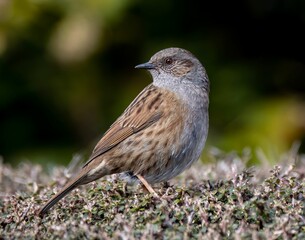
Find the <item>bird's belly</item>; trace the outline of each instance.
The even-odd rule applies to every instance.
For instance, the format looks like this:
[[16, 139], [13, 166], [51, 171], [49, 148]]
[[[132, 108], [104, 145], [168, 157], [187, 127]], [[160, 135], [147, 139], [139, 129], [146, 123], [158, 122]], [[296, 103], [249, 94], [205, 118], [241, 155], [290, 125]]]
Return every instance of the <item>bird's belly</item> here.
[[[206, 141], [208, 125], [207, 118], [204, 118], [199, 125], [189, 128], [187, 132], [179, 139], [179, 144], [171, 146], [168, 151], [163, 151], [166, 149], [161, 149], [154, 154], [151, 161], [155, 163], [151, 168], [147, 168], [145, 172], [139, 172], [148, 182], [153, 183], [168, 181], [181, 173], [186, 169], [190, 167], [194, 162], [198, 160], [200, 156]], [[146, 160], [143, 161], [146, 163]]]
[[[205, 116], [202, 120], [193, 122], [200, 122], [196, 125], [192, 124], [186, 128], [184, 124], [170, 124], [166, 126], [162, 126], [156, 127], [160, 130], [153, 132], [148, 129], [142, 131], [132, 136], [120, 143], [118, 147], [108, 153], [106, 158], [107, 160], [107, 166], [113, 168], [109, 171], [112, 173], [128, 172], [134, 175], [141, 175], [150, 183], [155, 183], [167, 181], [176, 176], [192, 165], [192, 163], [198, 159], [205, 143], [207, 132], [207, 119]], [[170, 127], [173, 128], [169, 131], [164, 131]]]

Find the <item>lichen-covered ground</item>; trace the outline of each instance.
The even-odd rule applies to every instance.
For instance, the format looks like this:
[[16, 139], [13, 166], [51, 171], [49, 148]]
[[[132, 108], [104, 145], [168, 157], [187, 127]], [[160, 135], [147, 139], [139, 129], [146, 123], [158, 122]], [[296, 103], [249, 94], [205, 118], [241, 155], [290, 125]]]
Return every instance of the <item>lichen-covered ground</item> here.
[[305, 157], [289, 152], [276, 166], [268, 165], [262, 157], [262, 164], [253, 168], [246, 168], [246, 163], [251, 157], [247, 151], [241, 157], [234, 153], [225, 154], [213, 149], [210, 156], [215, 160], [208, 164], [197, 163], [180, 176], [172, 180], [169, 184], [156, 186], [155, 190], [162, 198], [157, 199], [146, 193], [139, 186], [130, 186], [116, 176], [110, 176], [75, 190], [51, 209], [43, 218], [36, 216], [37, 210], [56, 192], [63, 186], [69, 175], [62, 167], [54, 168], [49, 174], [39, 165], [24, 163], [15, 168], [5, 164], [0, 164], [0, 239], [269, 239], [305, 239]]

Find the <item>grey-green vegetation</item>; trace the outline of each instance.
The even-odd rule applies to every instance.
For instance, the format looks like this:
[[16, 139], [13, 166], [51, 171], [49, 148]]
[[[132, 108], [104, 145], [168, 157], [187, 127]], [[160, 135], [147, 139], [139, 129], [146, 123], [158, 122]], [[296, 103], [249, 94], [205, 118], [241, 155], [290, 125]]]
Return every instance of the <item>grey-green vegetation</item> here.
[[248, 151], [244, 151], [240, 157], [235, 153], [225, 154], [215, 149], [210, 151], [211, 162], [207, 164], [198, 163], [179, 177], [167, 184], [156, 186], [156, 190], [162, 199], [157, 199], [143, 191], [141, 187], [128, 185], [116, 176], [110, 176], [94, 183], [82, 187], [74, 191], [55, 206], [48, 214], [41, 218], [35, 215], [40, 206], [64, 184], [68, 175], [67, 171], [61, 167], [56, 167], [48, 175], [41, 166], [28, 163], [23, 163], [15, 168], [5, 164], [0, 165], [1, 196], [0, 205], [0, 235], [2, 239], [199, 239], [305, 239], [305, 233], [305, 160], [304, 156], [297, 155], [294, 150], [286, 154], [278, 165], [272, 167], [266, 163], [259, 167], [247, 169], [245, 163], [252, 158]]

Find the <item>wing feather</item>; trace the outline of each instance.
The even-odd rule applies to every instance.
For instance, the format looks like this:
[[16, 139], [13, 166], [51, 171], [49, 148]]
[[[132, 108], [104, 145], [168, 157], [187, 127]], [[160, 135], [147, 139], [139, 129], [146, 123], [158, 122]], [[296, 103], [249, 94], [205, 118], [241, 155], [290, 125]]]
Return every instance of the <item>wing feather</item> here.
[[[96, 158], [101, 155], [108, 151], [132, 135], [148, 127], [156, 122], [160, 119], [162, 115], [162, 111], [159, 109], [148, 109], [143, 107], [144, 103], [149, 105], [149, 101], [155, 101], [154, 96], [158, 94], [157, 91], [157, 87], [151, 84], [147, 87], [138, 95], [136, 99], [138, 101], [133, 101], [130, 105], [119, 118], [115, 121], [97, 144], [93, 151], [91, 156], [84, 166], [86, 166]], [[140, 112], [145, 110], [145, 114]]]

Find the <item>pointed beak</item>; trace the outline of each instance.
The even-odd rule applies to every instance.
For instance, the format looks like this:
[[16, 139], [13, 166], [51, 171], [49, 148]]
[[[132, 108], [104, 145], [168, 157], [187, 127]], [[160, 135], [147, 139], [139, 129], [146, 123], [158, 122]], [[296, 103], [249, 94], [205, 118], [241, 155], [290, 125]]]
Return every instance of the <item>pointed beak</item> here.
[[136, 66], [135, 67], [135, 68], [140, 69], [154, 69], [155, 67], [152, 63], [148, 62], [146, 63], [140, 64]]

